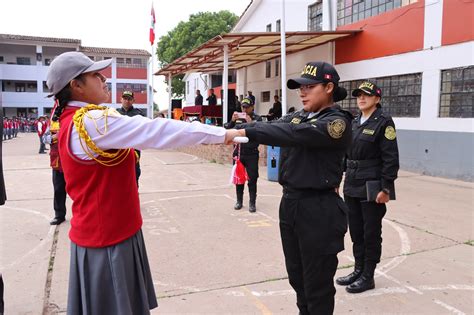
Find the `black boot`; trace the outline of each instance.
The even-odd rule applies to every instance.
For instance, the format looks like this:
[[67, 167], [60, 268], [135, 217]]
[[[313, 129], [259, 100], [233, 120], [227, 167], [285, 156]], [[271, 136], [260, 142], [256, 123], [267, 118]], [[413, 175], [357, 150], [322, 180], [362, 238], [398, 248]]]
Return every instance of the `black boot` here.
[[354, 271], [346, 276], [340, 277], [336, 279], [336, 283], [339, 285], [346, 286], [351, 284], [354, 282], [362, 275], [363, 271], [363, 266], [361, 265], [357, 265], [357, 263], [354, 267]]
[[370, 290], [375, 288], [374, 278], [368, 276], [364, 274], [357, 279], [357, 280], [348, 286], [346, 287], [346, 291], [350, 293], [360, 293], [365, 291]]
[[250, 200], [249, 205], [249, 212], [256, 212], [256, 201], [254, 200]]
[[255, 190], [250, 188], [250, 185], [249, 187], [249, 193], [250, 197], [249, 202], [249, 212], [256, 212], [256, 192]]
[[237, 200], [235, 205], [234, 206], [234, 210], [238, 210], [242, 209], [243, 205], [243, 201], [244, 185], [236, 185], [236, 192]]
[[346, 291], [350, 293], [360, 293], [365, 291], [370, 290], [375, 288], [374, 277], [374, 273], [376, 265], [376, 264], [370, 262], [366, 262], [364, 268], [364, 270], [361, 276], [354, 282], [348, 286], [346, 287]]

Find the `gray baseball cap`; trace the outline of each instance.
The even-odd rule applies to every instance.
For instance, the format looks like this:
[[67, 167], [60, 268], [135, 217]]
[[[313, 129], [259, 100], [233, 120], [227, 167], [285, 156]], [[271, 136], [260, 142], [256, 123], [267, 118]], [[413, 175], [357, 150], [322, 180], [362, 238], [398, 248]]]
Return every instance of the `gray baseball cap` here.
[[81, 52], [74, 51], [64, 53], [56, 57], [51, 63], [48, 70], [46, 83], [51, 92], [47, 97], [52, 97], [58, 93], [72, 80], [81, 74], [96, 71], [102, 70], [110, 66], [112, 59], [95, 62]]

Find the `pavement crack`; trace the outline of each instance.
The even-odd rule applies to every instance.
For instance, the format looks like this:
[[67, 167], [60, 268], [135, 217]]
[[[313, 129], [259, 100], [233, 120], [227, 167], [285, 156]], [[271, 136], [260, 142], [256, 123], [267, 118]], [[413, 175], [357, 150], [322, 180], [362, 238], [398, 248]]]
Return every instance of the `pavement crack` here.
[[419, 227], [405, 223], [399, 221], [395, 219], [393, 219], [385, 218], [390, 221], [406, 227], [408, 227], [416, 230], [422, 232], [435, 236], [451, 241], [457, 244], [462, 244], [462, 242], [460, 242], [449, 237], [435, 233]]
[[240, 284], [232, 285], [221, 287], [205, 289], [197, 291], [192, 291], [174, 294], [157, 295], [159, 299], [167, 298], [171, 298], [175, 297], [192, 295], [194, 294], [211, 292], [223, 290], [236, 288], [250, 285], [254, 285], [272, 282], [277, 281], [286, 280], [289, 278], [287, 277], [278, 277], [280, 278], [275, 278], [258, 281]]
[[43, 304], [43, 310], [42, 314], [47, 315], [51, 313], [52, 308], [56, 309], [55, 305], [50, 305], [49, 301], [51, 290], [54, 263], [56, 254], [58, 240], [59, 230], [59, 225], [57, 225], [53, 236], [53, 240], [51, 248], [49, 261], [48, 265], [48, 269], [44, 291]]

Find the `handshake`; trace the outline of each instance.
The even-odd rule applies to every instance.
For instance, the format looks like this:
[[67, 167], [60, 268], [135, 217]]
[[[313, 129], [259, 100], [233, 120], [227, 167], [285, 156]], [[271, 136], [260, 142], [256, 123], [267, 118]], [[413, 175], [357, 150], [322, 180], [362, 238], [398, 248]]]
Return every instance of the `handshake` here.
[[245, 129], [230, 129], [226, 131], [224, 143], [228, 145], [234, 143], [246, 143], [250, 140], [246, 137], [246, 134]]

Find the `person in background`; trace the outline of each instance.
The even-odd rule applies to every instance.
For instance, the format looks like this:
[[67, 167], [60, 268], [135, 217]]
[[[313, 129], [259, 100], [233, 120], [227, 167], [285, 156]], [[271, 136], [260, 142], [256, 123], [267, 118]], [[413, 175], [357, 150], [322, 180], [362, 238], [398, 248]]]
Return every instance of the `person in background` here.
[[247, 98], [251, 99], [252, 102], [255, 107], [256, 104], [256, 99], [252, 92], [253, 91], [248, 91], [248, 95]]
[[[365, 81], [351, 94], [357, 98], [357, 103], [360, 113], [352, 122], [352, 144], [347, 154], [344, 187], [344, 198], [349, 210], [349, 229], [353, 245], [353, 253], [355, 260], [354, 271], [346, 276], [336, 279], [337, 284], [347, 286], [346, 291], [350, 293], [359, 293], [375, 288], [374, 275], [376, 266], [380, 261], [382, 249], [382, 220], [387, 211], [386, 205], [395, 189], [394, 182], [397, 177], [399, 166], [399, 159], [395, 125], [391, 117], [383, 112], [381, 104], [382, 91], [373, 82]], [[376, 200], [370, 200], [370, 186], [366, 185], [375, 181], [381, 183], [375, 192]]]
[[[248, 182], [249, 198], [249, 212], [256, 212], [257, 182], [259, 175], [258, 171], [259, 153], [258, 148], [259, 144], [255, 142], [249, 142], [236, 145], [234, 147], [233, 157], [239, 156], [241, 161], [247, 172], [249, 178]], [[226, 129], [234, 128], [238, 125], [245, 123], [250, 123], [254, 121], [261, 121], [262, 119], [260, 116], [254, 113], [254, 106], [250, 98], [244, 98], [241, 103], [242, 113], [236, 112], [233, 113], [231, 121], [225, 124]], [[240, 210], [243, 206], [244, 184], [241, 185], [236, 185], [236, 203], [234, 206], [234, 210]]]
[[40, 116], [37, 123], [37, 135], [38, 133], [40, 143], [39, 154], [46, 154], [46, 145], [45, 145], [43, 137], [47, 130], [47, 128], [48, 126], [44, 116]]
[[217, 99], [215, 94], [214, 93], [214, 89], [211, 88], [209, 91], [209, 95], [206, 100], [208, 101], [208, 105], [217, 105]]
[[[122, 106], [117, 110], [120, 114], [125, 115], [131, 117], [139, 115], [141, 116], [145, 116], [140, 109], [133, 106], [135, 100], [133, 91], [125, 90], [122, 94], [121, 100]], [[139, 178], [141, 174], [140, 160], [141, 156], [141, 150], [135, 150], [136, 157], [135, 172], [137, 184], [139, 187]]]
[[59, 117], [54, 114], [56, 107], [55, 105], [52, 112], [52, 116], [50, 124], [50, 135], [48, 138], [47, 136], [50, 147], [50, 165], [52, 169], [52, 179], [54, 191], [53, 201], [53, 205], [55, 213], [55, 217], [50, 221], [50, 225], [58, 225], [65, 221], [66, 217], [66, 184], [59, 156], [58, 139], [58, 135], [60, 128], [59, 121]]
[[274, 120], [276, 120], [282, 117], [282, 105], [280, 101], [279, 102], [279, 97], [280, 96], [276, 95], [274, 97], [274, 102], [272, 108], [270, 108], [267, 118], [269, 121]]
[[201, 94], [199, 89], [196, 90], [196, 95], [194, 105], [203, 105], [203, 96]]

